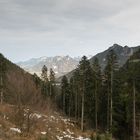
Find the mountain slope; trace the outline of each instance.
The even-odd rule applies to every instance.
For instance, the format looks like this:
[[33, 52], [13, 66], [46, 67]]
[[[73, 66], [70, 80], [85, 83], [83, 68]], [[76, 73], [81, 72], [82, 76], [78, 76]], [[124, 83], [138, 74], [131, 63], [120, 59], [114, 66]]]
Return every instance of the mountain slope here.
[[[124, 46], [124, 47], [117, 44], [114, 44], [114, 45], [110, 47], [106, 50], [100, 53], [99, 53], [91, 58], [89, 60], [91, 64], [92, 64], [95, 58], [97, 57], [99, 61], [99, 63], [101, 67], [101, 68], [103, 71], [107, 63], [106, 58], [109, 53], [110, 50], [114, 50], [115, 54], [116, 53], [118, 61], [118, 66], [121, 67], [125, 64], [130, 57], [131, 56], [137, 51], [140, 49], [140, 46], [132, 47]], [[69, 79], [73, 74], [74, 70], [73, 70], [67, 74], [66, 75]], [[61, 81], [62, 77], [60, 77], [56, 80], [59, 82]]]
[[46, 65], [48, 69], [52, 68], [54, 71], [56, 75], [56, 77], [58, 77], [67, 73], [71, 71], [77, 67], [75, 66], [77, 66], [80, 59], [79, 57], [75, 58], [73, 58], [69, 56], [57, 56], [53, 57], [46, 57], [34, 58], [27, 61], [17, 63], [17, 65], [18, 65], [27, 71], [33, 74], [34, 73], [38, 74], [40, 77], [42, 67], [44, 66], [42, 65]]
[[132, 57], [133, 53], [137, 51], [140, 47], [140, 46], [135, 47], [131, 47], [125, 46], [124, 47], [117, 44], [114, 44], [114, 45], [110, 47], [106, 50], [103, 52], [99, 53], [90, 59], [90, 61], [92, 64], [96, 56], [98, 58], [100, 66], [101, 66], [102, 70], [105, 68], [106, 64], [107, 63], [106, 58], [109, 53], [110, 50], [112, 50], [116, 53], [118, 61], [119, 68], [120, 67], [122, 67], [130, 57], [131, 55]]
[[5, 63], [5, 78], [3, 78], [4, 88], [4, 102], [10, 103], [14, 104], [20, 102], [23, 104], [33, 104], [37, 102], [41, 97], [41, 88], [36, 86], [35, 82], [34, 81], [34, 77], [30, 74], [26, 72], [18, 66], [11, 62], [7, 59], [1, 54], [0, 55], [0, 61]]
[[[136, 139], [138, 139], [140, 135], [139, 131], [139, 127], [138, 123], [137, 123], [139, 119], [140, 105], [140, 69], [140, 48], [138, 51], [134, 53], [120, 69], [120, 70], [116, 72], [115, 79], [117, 79], [117, 81], [115, 85], [117, 86], [113, 93], [115, 93], [113, 98], [114, 102], [114, 117], [116, 130], [114, 131], [117, 138], [119, 135], [119, 139], [124, 140], [124, 139], [128, 140], [132, 134], [133, 130], [132, 124], [133, 117], [134, 113], [134, 98], [135, 100], [135, 105], [136, 125], [135, 127]], [[135, 93], [135, 99], [134, 96], [134, 88], [136, 92]]]

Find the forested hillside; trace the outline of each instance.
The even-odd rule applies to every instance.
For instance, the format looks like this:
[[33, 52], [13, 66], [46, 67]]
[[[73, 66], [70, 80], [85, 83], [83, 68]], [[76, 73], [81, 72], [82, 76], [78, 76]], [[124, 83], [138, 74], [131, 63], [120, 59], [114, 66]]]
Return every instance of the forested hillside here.
[[119, 69], [117, 56], [112, 48], [107, 56], [107, 64], [103, 72], [101, 72], [101, 68], [99, 62], [97, 58], [95, 58], [91, 66], [88, 59], [84, 56], [80, 62], [78, 67], [73, 74], [73, 75], [69, 81], [65, 75], [62, 79], [62, 89], [60, 102], [60, 106], [63, 110], [69, 117], [73, 117], [80, 125], [82, 131], [89, 129], [89, 127], [94, 129], [96, 133], [95, 138], [100, 137], [102, 133], [106, 133], [110, 138], [115, 137], [121, 140], [130, 140], [135, 137], [139, 137], [139, 129], [140, 131], [139, 125], [140, 117], [139, 119], [140, 107], [140, 84], [139, 86], [140, 80], [140, 51], [134, 53], [122, 68]]
[[[90, 64], [92, 65], [97, 57], [98, 59], [98, 61], [101, 68], [101, 70], [102, 72], [105, 68], [107, 64], [107, 57], [109, 54], [110, 50], [113, 50], [114, 52], [117, 56], [117, 61], [119, 69], [121, 67], [122, 67], [133, 54], [134, 53], [140, 49], [140, 46], [132, 47], [124, 46], [124, 47], [120, 45], [116, 44], [113, 44], [113, 45], [104, 51], [97, 54], [96, 55], [89, 59]], [[70, 78], [70, 76], [71, 78], [75, 70], [73, 70], [67, 74], [66, 75], [69, 80]], [[63, 77], [60, 77], [56, 80], [60, 82], [62, 78]]]
[[39, 101], [41, 98], [41, 87], [37, 87], [36, 83], [35, 82], [35, 77], [32, 75], [26, 72], [18, 66], [14, 64], [5, 58], [4, 57], [1, 53], [0, 55], [0, 62], [1, 66], [0, 68], [1, 80], [1, 84], [3, 88], [3, 95], [2, 99], [4, 103], [5, 102], [15, 104], [20, 102], [27, 105], [28, 104], [33, 105], [37, 103], [39, 103]]

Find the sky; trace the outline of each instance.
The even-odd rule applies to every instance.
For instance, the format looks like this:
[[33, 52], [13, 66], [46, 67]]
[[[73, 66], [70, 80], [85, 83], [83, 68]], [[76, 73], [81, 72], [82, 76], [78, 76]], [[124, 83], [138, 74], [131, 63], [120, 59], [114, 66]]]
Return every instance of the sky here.
[[106, 49], [111, 46], [115, 43], [122, 45], [122, 46], [127, 45], [132, 47], [135, 46], [140, 45], [140, 0], [0, 0], [0, 52], [4, 54], [7, 58], [14, 62], [23, 61], [33, 58], [45, 56], [67, 55], [74, 56], [90, 55], [94, 55]]

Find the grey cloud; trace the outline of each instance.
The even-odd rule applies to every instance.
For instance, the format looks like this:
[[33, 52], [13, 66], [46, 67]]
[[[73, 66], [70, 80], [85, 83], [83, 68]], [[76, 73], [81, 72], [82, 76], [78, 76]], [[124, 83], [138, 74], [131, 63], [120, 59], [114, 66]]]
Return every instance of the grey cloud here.
[[[104, 1], [98, 0], [100, 1], [94, 0], [86, 0], [88, 1], [82, 0], [52, 0], [6, 0], [3, 2], [1, 2], [0, 15], [1, 20], [0, 25], [1, 28], [18, 29], [22, 30], [23, 29], [27, 29], [27, 28], [31, 30], [32, 28], [34, 29], [32, 30], [44, 28], [43, 29], [47, 28], [53, 24], [55, 24], [52, 22], [55, 22], [63, 24], [67, 23], [67, 21], [72, 20], [74, 20], [70, 22], [78, 22], [76, 21], [85, 22], [90, 21], [92, 22], [97, 20], [101, 18], [112, 15], [121, 10], [122, 10], [124, 3], [126, 6], [127, 2], [128, 1], [121, 2], [120, 0], [116, 1], [118, 2], [109, 0]], [[45, 23], [46, 25], [43, 24]]]
[[[134, 44], [139, 43], [138, 39], [140, 30], [139, 26], [140, 22], [139, 18], [140, 16], [140, 0], [0, 0], [0, 50], [3, 50], [1, 46], [7, 47], [9, 50], [9, 45], [22, 48], [26, 47], [44, 46], [44, 48], [51, 47], [65, 48], [71, 47], [73, 54], [77, 54], [89, 52], [93, 49], [90, 49], [94, 46], [93, 52], [95, 53], [96, 48], [94, 47], [99, 46], [98, 49], [103, 50], [103, 46], [107, 47], [115, 42], [125, 44]], [[78, 51], [80, 47], [81, 47], [81, 52]], [[74, 49], [77, 47], [78, 49]], [[51, 48], [48, 49], [51, 50]]]

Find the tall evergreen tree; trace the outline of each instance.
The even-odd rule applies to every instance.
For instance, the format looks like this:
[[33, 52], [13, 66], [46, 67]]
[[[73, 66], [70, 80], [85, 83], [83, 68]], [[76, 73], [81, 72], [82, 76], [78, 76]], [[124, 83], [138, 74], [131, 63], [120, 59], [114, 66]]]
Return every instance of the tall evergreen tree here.
[[67, 114], [68, 114], [68, 110], [69, 106], [68, 108], [68, 102], [66, 101], [69, 101], [69, 85], [68, 80], [66, 76], [63, 76], [61, 84], [61, 93], [62, 91], [61, 95], [62, 103], [63, 112]]
[[48, 69], [45, 64], [42, 68], [42, 71], [41, 76], [42, 80], [46, 83], [48, 82]]
[[81, 87], [80, 82], [80, 75], [79, 68], [77, 68], [74, 73], [73, 76], [73, 84], [74, 88], [73, 86], [74, 98], [74, 106], [75, 110], [74, 108], [75, 112], [74, 110], [75, 115], [74, 115], [76, 120], [79, 120], [81, 117], [81, 102], [80, 87]]
[[42, 84], [42, 94], [45, 96], [47, 96], [49, 91], [47, 90], [49, 89], [48, 86], [48, 70], [46, 66], [44, 65], [42, 68], [42, 70], [41, 77], [43, 81]]
[[53, 97], [54, 99], [55, 95], [55, 74], [53, 70], [52, 71], [52, 67], [50, 70], [49, 81], [49, 86], [50, 84], [49, 89], [50, 93], [49, 93], [51, 97]]
[[97, 134], [98, 129], [98, 125], [99, 117], [98, 119], [99, 108], [100, 98], [98, 98], [102, 95], [100, 95], [101, 89], [102, 78], [101, 77], [101, 69], [99, 63], [98, 58], [95, 58], [93, 64], [93, 69], [94, 83], [93, 81], [94, 87], [94, 91], [95, 105], [95, 129]]
[[107, 107], [108, 105], [107, 112], [108, 112], [107, 115], [107, 130], [111, 132], [109, 133], [112, 133], [113, 120], [112, 115], [113, 117], [113, 97], [112, 99], [113, 95], [113, 85], [114, 77], [114, 73], [117, 68], [117, 57], [114, 51], [112, 50], [110, 50], [109, 55], [107, 57], [107, 65], [105, 69], [105, 74], [107, 78], [107, 85], [108, 91], [108, 95], [107, 99], [108, 97], [108, 101], [107, 105], [108, 103]]
[[[86, 56], [83, 56], [80, 62], [79, 63], [79, 69], [80, 77], [80, 81], [81, 99], [82, 103], [81, 108], [82, 106], [81, 111], [81, 129], [83, 132], [84, 128], [84, 124], [85, 114], [87, 118], [88, 117], [89, 117], [90, 110], [91, 104], [90, 100], [92, 99], [92, 89], [91, 91], [92, 87], [91, 89], [92, 85], [92, 71], [89, 61]], [[85, 105], [86, 103], [86, 107]]]

